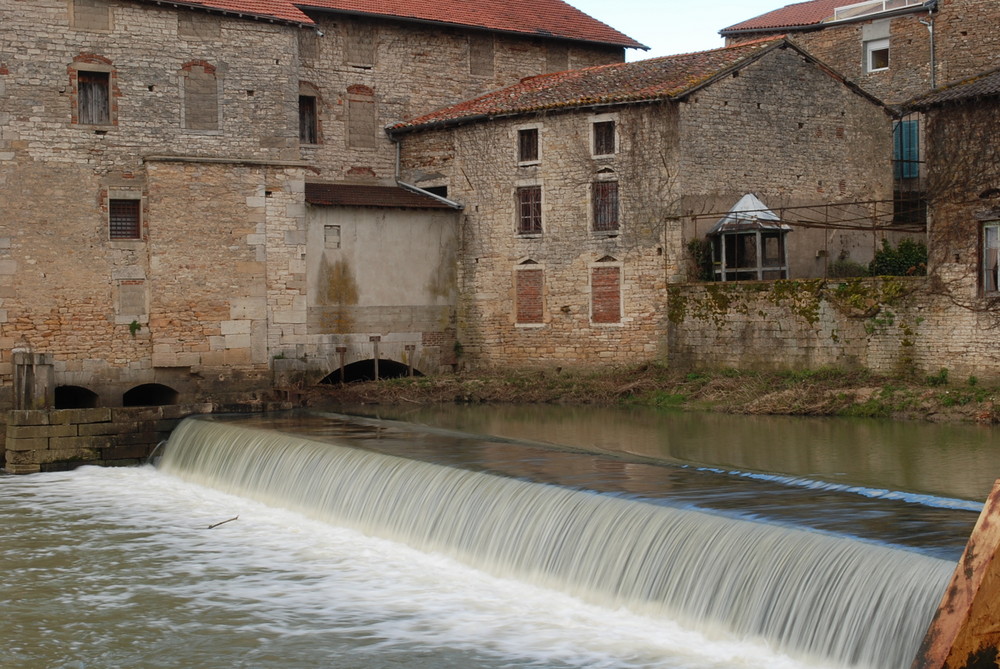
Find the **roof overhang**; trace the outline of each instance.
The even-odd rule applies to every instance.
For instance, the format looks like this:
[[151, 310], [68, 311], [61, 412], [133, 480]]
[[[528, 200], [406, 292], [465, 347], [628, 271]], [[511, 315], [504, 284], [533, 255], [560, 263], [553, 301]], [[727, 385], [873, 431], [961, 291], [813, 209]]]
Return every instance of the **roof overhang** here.
[[306, 182], [305, 187], [305, 201], [311, 205], [331, 206], [412, 209], [437, 210], [454, 211], [462, 206], [412, 187], [390, 186]]

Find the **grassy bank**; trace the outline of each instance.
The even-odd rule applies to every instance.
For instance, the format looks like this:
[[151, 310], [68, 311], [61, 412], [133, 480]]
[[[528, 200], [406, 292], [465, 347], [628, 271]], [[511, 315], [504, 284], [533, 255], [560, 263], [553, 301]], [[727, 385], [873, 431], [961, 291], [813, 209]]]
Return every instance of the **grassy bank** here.
[[316, 387], [308, 392], [309, 405], [327, 407], [338, 404], [423, 404], [453, 402], [480, 403], [546, 403], [647, 406], [668, 409], [707, 410], [731, 413], [827, 416], [856, 416], [916, 420], [978, 422], [989, 424], [1000, 422], [1000, 386], [983, 384], [976, 378], [950, 379], [945, 371], [927, 377], [904, 379], [875, 376], [866, 372], [825, 369], [784, 372], [752, 372], [729, 369], [680, 373], [653, 364], [595, 372], [545, 370], [487, 374], [465, 374], [397, 379]]

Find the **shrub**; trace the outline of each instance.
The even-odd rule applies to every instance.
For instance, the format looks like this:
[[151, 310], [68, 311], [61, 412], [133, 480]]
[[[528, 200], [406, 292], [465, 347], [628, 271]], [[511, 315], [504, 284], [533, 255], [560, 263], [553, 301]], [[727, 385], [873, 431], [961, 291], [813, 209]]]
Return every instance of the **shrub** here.
[[827, 271], [828, 278], [845, 278], [869, 276], [869, 269], [865, 266], [859, 263], [845, 259], [839, 259], [829, 264]]
[[926, 276], [927, 262], [927, 248], [925, 244], [911, 239], [903, 239], [895, 249], [887, 240], [883, 240], [883, 246], [875, 255], [869, 266], [870, 273], [874, 276]]

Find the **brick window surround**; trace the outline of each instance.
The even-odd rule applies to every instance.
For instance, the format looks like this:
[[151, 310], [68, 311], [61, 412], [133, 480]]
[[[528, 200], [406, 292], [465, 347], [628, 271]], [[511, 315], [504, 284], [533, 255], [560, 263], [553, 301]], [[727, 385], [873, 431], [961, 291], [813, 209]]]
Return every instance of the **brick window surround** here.
[[542, 187], [537, 185], [517, 187], [516, 192], [517, 218], [517, 234], [542, 234]]
[[529, 267], [530, 268], [519, 268], [515, 270], [515, 322], [520, 325], [536, 325], [543, 324], [544, 316], [544, 270], [540, 268]]
[[621, 322], [621, 267], [617, 265], [598, 265], [591, 268], [591, 322], [601, 324], [616, 324]]

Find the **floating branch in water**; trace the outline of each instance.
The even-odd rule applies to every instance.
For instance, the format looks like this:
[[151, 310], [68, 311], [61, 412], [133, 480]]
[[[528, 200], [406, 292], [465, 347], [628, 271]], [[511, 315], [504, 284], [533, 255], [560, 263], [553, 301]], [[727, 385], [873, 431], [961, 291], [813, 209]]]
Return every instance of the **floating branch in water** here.
[[227, 523], [237, 520], [239, 517], [238, 515], [236, 516], [220, 522], [209, 525], [206, 529], [212, 529]]

